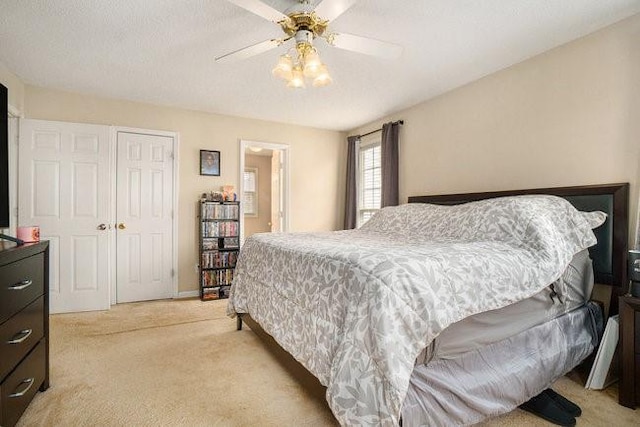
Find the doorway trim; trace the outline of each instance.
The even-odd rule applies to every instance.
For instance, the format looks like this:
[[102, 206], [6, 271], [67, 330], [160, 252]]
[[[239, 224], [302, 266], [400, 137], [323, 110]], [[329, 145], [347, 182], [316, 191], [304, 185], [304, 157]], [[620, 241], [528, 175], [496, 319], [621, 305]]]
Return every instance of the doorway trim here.
[[[238, 199], [242, 200], [243, 189], [244, 185], [245, 151], [249, 146], [258, 147], [271, 150], [277, 150], [282, 152], [283, 183], [282, 202], [284, 219], [283, 224], [283, 232], [290, 231], [290, 174], [290, 147], [288, 144], [267, 142], [241, 139], [239, 146], [239, 168], [238, 183], [239, 181]], [[244, 242], [244, 208], [242, 203], [240, 203], [240, 240], [241, 246]]]
[[[117, 126], [111, 126], [110, 129], [111, 150], [110, 155], [110, 167], [115, 176], [117, 156], [117, 140], [119, 132], [140, 134], [144, 135], [169, 137], [173, 139], [173, 144], [172, 148], [173, 172], [172, 183], [173, 187], [172, 210], [172, 282], [173, 298], [179, 297], [178, 284], [178, 229], [179, 164], [179, 159], [180, 135], [178, 132], [154, 130]], [[116, 233], [110, 233], [110, 257], [112, 261], [110, 271], [111, 305], [117, 304], [117, 286], [116, 279], [117, 275], [116, 264]], [[112, 224], [115, 230], [116, 216], [116, 205], [117, 187], [116, 179], [111, 180], [110, 196], [112, 201], [110, 216], [110, 225]]]

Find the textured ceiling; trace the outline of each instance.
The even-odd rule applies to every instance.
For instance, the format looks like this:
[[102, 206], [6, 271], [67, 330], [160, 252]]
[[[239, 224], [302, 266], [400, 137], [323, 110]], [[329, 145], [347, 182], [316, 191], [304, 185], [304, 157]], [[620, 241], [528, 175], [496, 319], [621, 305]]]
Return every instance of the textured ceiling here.
[[[330, 25], [331, 30], [366, 36], [399, 44], [405, 49], [399, 60], [386, 60], [337, 49], [320, 40], [316, 44], [335, 81], [330, 87], [289, 90], [269, 73], [286, 46], [238, 62], [216, 63], [214, 57], [283, 34], [278, 26], [223, 0], [3, 0], [0, 4], [0, 61], [29, 84], [89, 94], [336, 130], [348, 130], [420, 102], [602, 28], [640, 11], [640, 0], [360, 0]], [[282, 12], [293, 4], [294, 0], [264, 0], [268, 4]]]

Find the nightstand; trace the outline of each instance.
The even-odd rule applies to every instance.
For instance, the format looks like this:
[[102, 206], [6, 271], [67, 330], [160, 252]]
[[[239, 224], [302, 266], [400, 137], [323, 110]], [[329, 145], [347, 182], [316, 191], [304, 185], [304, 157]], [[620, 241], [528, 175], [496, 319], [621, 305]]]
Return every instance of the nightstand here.
[[620, 367], [619, 404], [631, 408], [635, 409], [640, 402], [640, 298], [627, 295], [619, 297], [620, 333]]

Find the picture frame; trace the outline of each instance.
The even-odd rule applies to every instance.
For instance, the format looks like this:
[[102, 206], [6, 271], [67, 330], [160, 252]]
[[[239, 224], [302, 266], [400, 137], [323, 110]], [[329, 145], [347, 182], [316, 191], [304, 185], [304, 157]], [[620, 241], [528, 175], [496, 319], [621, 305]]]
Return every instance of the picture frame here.
[[220, 151], [206, 150], [200, 150], [200, 175], [209, 176], [220, 176], [221, 162]]

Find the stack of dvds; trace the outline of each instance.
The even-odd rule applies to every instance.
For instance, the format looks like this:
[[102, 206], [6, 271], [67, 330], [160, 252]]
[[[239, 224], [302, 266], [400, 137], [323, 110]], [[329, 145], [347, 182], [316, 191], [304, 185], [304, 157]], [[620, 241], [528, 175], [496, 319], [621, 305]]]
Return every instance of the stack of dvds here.
[[202, 252], [201, 259], [201, 268], [218, 268], [235, 267], [236, 262], [237, 258], [237, 252], [226, 252], [212, 251]]
[[224, 285], [231, 285], [233, 280], [234, 273], [234, 269], [221, 269], [217, 270], [208, 270], [202, 272], [202, 287], [212, 287]]
[[223, 237], [238, 236], [238, 223], [234, 221], [204, 221], [201, 223], [202, 233], [203, 237]]
[[237, 220], [239, 217], [239, 204], [221, 204], [213, 202], [206, 202], [202, 204], [201, 219], [228, 219]]

